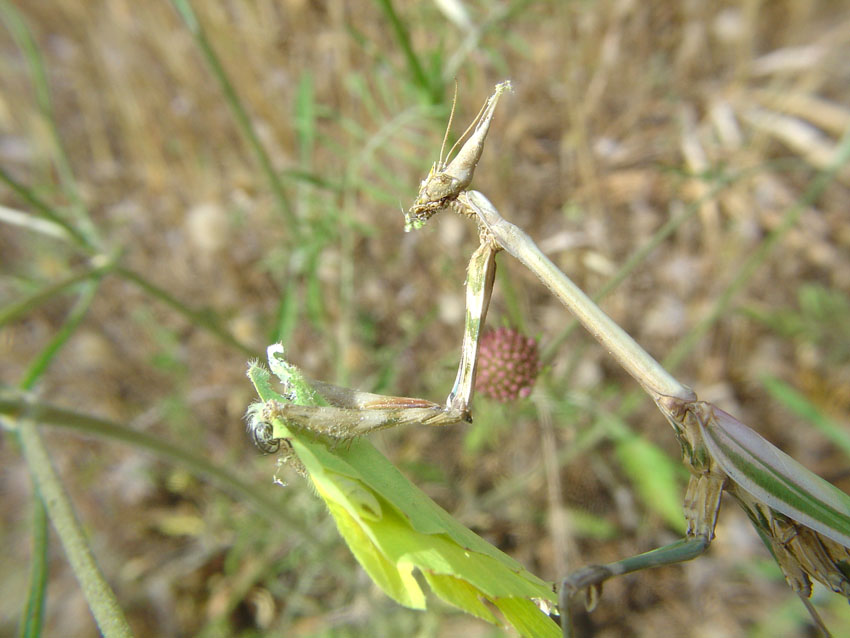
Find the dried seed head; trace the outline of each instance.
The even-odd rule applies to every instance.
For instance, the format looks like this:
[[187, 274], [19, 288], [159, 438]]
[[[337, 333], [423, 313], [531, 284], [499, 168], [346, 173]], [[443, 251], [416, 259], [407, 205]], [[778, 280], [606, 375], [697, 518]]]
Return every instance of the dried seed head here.
[[482, 337], [480, 345], [476, 390], [488, 397], [503, 402], [528, 397], [541, 368], [536, 340], [525, 336], [515, 330], [503, 327], [488, 333]]

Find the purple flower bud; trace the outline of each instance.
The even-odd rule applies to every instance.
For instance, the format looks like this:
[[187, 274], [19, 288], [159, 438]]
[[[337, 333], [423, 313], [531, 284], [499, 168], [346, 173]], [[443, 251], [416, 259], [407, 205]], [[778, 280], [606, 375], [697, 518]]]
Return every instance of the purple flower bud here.
[[476, 390], [489, 398], [504, 402], [528, 397], [541, 367], [536, 339], [525, 336], [515, 330], [503, 327], [486, 333], [481, 339], [476, 384]]

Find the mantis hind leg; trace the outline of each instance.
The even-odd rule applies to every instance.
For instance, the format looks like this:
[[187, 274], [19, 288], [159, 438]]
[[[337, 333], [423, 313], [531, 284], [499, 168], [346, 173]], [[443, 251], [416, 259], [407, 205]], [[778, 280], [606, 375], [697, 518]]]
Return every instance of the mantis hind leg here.
[[698, 476], [692, 476], [689, 482], [684, 504], [685, 515], [688, 523], [687, 537], [669, 545], [604, 565], [592, 565], [571, 573], [561, 581], [559, 599], [563, 638], [573, 638], [572, 625], [569, 604], [572, 594], [581, 591], [585, 591], [585, 607], [591, 612], [596, 605], [604, 582], [611, 578], [645, 569], [689, 561], [703, 554], [708, 548], [713, 538], [725, 477], [706, 472]]

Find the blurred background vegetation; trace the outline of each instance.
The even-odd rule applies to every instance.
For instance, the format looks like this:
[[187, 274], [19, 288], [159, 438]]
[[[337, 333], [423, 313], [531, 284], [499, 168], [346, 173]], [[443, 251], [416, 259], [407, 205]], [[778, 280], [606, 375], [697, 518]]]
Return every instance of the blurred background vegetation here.
[[[245, 363], [277, 339], [308, 375], [371, 391], [441, 400], [452, 386], [462, 330], [464, 268], [477, 239], [474, 227], [445, 213], [418, 233], [402, 234], [403, 214], [438, 153], [457, 79], [456, 135], [470, 121], [496, 82], [510, 78], [516, 91], [502, 100], [474, 183], [589, 293], [608, 292], [602, 306], [679, 377], [826, 478], [850, 492], [847, 438], [850, 403], [850, 168], [833, 164], [850, 124], [850, 8], [843, 2], [499, 1], [195, 2], [196, 22], [184, 1], [4, 2], [0, 32], [0, 383], [33, 392], [38, 402], [111, 422], [46, 414], [41, 433], [107, 578], [138, 636], [491, 636], [505, 633], [434, 602], [427, 613], [411, 612], [388, 601], [359, 569], [312, 490], [292, 473], [287, 488], [273, 485], [274, 457], [260, 455], [247, 438], [241, 416], [253, 398]], [[451, 514], [545, 579], [661, 545], [681, 534], [684, 476], [675, 439], [652, 405], [528, 273], [502, 257], [490, 324], [517, 326], [540, 339], [547, 367], [530, 400], [507, 407], [476, 400], [474, 425], [440, 430], [413, 428], [373, 436], [377, 445]], [[580, 622], [587, 636], [800, 636], [810, 630], [806, 615], [743, 515], [727, 502], [709, 555], [684, 566], [645, 572], [608, 583], [598, 610]], [[26, 597], [38, 518], [28, 466], [14, 435], [5, 433], [0, 446], [3, 568], [0, 572], [0, 635], [14, 634]], [[97, 630], [55, 536], [49, 540], [45, 635], [90, 636]], [[817, 589], [815, 599], [833, 629], [850, 626], [847, 601]], [[12, 400], [0, 404], [14, 426]]]

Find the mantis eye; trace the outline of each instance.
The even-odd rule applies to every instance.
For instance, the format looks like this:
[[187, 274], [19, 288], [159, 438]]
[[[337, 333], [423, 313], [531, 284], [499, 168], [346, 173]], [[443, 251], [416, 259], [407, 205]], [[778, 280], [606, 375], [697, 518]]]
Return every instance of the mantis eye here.
[[245, 417], [250, 438], [256, 447], [260, 449], [264, 454], [271, 454], [277, 452], [280, 448], [280, 439], [274, 437], [273, 425], [267, 420], [262, 417], [264, 404], [257, 403], [249, 407]]
[[251, 437], [253, 442], [263, 453], [268, 454], [277, 452], [280, 448], [280, 440], [273, 437], [273, 428], [271, 424], [267, 422], [258, 422], [253, 425], [251, 429]]

